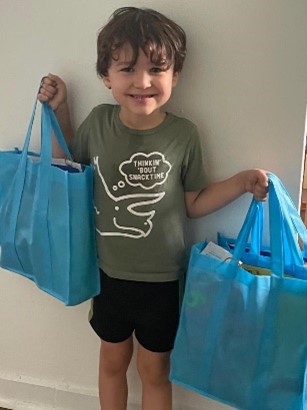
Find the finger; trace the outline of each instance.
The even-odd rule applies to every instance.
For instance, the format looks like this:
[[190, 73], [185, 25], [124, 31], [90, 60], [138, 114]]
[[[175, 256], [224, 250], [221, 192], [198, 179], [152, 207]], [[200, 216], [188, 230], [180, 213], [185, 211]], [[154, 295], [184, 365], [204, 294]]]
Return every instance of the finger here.
[[53, 85], [44, 85], [41, 87], [42, 91], [43, 91], [47, 94], [54, 95], [57, 93], [57, 88]]
[[39, 93], [37, 97], [40, 102], [48, 102], [49, 100], [49, 98], [48, 97], [44, 95]]
[[267, 173], [269, 173], [265, 170], [258, 169], [259, 173], [258, 171], [258, 180], [260, 184], [266, 187], [268, 186], [269, 182]]
[[41, 82], [38, 94], [42, 94], [50, 97], [56, 93], [56, 90], [54, 86], [52, 85], [51, 80], [46, 77], [43, 77], [41, 81]]
[[254, 195], [257, 200], [261, 201], [265, 201], [267, 199], [268, 195], [268, 190], [267, 188], [259, 187], [259, 186], [255, 188]]
[[56, 84], [54, 85], [57, 86], [59, 84], [63, 83], [63, 81], [59, 76], [49, 73], [48, 75], [48, 79]]
[[56, 94], [56, 90], [52, 88], [42, 88], [39, 90], [39, 94], [42, 95], [48, 99], [52, 99]]
[[261, 201], [262, 202], [266, 201], [267, 197], [267, 194], [259, 194], [255, 193], [254, 196], [254, 197], [257, 201]]
[[51, 77], [48, 73], [48, 75], [43, 77], [41, 80], [41, 86], [48, 85], [52, 85], [56, 86], [56, 82], [55, 79], [51, 78]]
[[51, 79], [47, 77], [43, 77], [39, 91], [39, 92], [46, 95], [49, 95], [49, 97], [56, 94], [57, 92], [57, 85], [54, 80]]
[[266, 195], [261, 197], [257, 200], [263, 202], [264, 202], [268, 199], [268, 195]]

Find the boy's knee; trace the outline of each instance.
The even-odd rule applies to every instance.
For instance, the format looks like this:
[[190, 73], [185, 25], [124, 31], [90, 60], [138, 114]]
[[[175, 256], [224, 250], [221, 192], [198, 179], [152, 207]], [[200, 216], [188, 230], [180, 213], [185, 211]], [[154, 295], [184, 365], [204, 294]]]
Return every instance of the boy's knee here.
[[145, 361], [139, 360], [137, 363], [137, 369], [141, 379], [143, 383], [149, 383], [155, 385], [164, 384], [168, 381], [169, 373], [169, 369], [170, 367], [168, 358], [162, 358], [159, 360], [149, 361]]
[[148, 368], [144, 368], [138, 369], [138, 370], [142, 383], [159, 386], [160, 385], [165, 385], [166, 381], [167, 383], [169, 379], [169, 370], [167, 369], [153, 369], [149, 367]]
[[117, 348], [120, 347], [115, 345], [112, 347], [108, 346], [104, 343], [102, 343], [100, 355], [100, 370], [104, 373], [110, 375], [108, 376], [113, 376], [126, 373], [131, 360], [132, 354], [132, 347], [128, 346], [123, 348]]
[[126, 363], [117, 359], [105, 357], [102, 357], [100, 363], [100, 367], [102, 372], [110, 376], [115, 376], [117, 375], [126, 373], [128, 367], [128, 363]]

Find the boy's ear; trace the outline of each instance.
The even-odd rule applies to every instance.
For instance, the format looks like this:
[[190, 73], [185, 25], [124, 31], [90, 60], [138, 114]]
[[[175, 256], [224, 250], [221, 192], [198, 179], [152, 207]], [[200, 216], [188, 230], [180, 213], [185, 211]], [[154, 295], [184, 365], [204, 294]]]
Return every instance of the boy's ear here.
[[108, 76], [103, 76], [103, 79], [102, 77], [103, 82], [108, 89], [111, 89], [111, 84]]
[[172, 85], [174, 88], [177, 84], [179, 79], [179, 73], [178, 71], [173, 73]]

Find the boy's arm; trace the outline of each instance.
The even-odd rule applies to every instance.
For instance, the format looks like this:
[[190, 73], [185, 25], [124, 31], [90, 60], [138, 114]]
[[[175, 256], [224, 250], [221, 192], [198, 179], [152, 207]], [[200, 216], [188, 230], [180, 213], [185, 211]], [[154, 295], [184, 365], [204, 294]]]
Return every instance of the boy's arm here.
[[[38, 100], [41, 102], [47, 102], [53, 110], [57, 118], [68, 147], [71, 145], [73, 136], [73, 129], [71, 121], [69, 109], [67, 101], [67, 91], [66, 86], [64, 82], [61, 78], [57, 76], [52, 74], [48, 74], [48, 76], [44, 77], [42, 81], [38, 96]], [[62, 158], [66, 156], [66, 155], [61, 148], [58, 143], [55, 136], [53, 134], [52, 145], [52, 151], [53, 157], [58, 158]]]
[[210, 184], [208, 187], [202, 190], [193, 192], [185, 192], [185, 199], [187, 214], [190, 218], [194, 218], [207, 215], [223, 207], [236, 199], [246, 192], [252, 193], [256, 199], [262, 201], [266, 199], [268, 190], [268, 178], [265, 171], [258, 169], [243, 171], [226, 180]]

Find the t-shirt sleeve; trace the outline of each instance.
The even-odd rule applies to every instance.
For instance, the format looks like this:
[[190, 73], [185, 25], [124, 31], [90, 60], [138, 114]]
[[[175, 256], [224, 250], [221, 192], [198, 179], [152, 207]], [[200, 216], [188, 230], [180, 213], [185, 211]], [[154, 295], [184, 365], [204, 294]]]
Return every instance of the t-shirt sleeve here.
[[195, 125], [191, 133], [191, 137], [187, 146], [185, 154], [183, 161], [182, 172], [182, 180], [184, 191], [191, 191], [189, 192], [200, 190], [206, 187], [207, 184], [204, 169], [202, 154], [202, 149], [201, 147], [199, 134]]
[[74, 160], [81, 163], [89, 164], [91, 159], [90, 156], [89, 144], [89, 140], [91, 129], [90, 123], [92, 123], [93, 111], [92, 111], [79, 127], [76, 133], [73, 138], [73, 141], [71, 147], [71, 152]]

